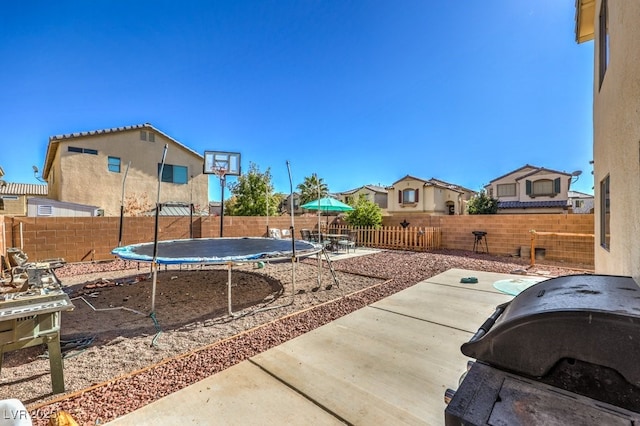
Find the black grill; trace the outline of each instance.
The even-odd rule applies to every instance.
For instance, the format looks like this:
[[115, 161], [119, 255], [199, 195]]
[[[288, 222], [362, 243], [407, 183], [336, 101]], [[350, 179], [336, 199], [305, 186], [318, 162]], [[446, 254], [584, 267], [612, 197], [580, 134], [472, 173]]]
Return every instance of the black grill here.
[[[604, 424], [612, 424], [611, 413], [626, 420], [640, 421], [640, 337], [640, 288], [631, 277], [598, 275], [573, 275], [546, 280], [525, 290], [507, 304], [499, 305], [468, 342], [462, 345], [462, 353], [476, 360], [445, 411], [446, 425], [462, 424], [477, 425], [494, 424], [517, 424], [526, 420], [533, 410], [565, 424], [585, 424], [582, 416], [588, 415]], [[565, 396], [567, 405], [574, 401], [580, 405], [569, 410], [559, 409]]]

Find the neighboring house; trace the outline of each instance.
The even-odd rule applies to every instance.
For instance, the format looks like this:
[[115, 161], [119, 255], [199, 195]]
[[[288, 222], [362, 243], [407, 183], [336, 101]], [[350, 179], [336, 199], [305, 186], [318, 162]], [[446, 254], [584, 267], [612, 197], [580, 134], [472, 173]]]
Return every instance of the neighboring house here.
[[387, 215], [388, 199], [388, 192], [386, 187], [371, 185], [365, 185], [358, 188], [338, 193], [337, 198], [346, 204], [353, 205], [357, 202], [361, 195], [363, 196], [368, 200], [379, 206], [383, 215]]
[[12, 183], [8, 182], [0, 181], [0, 215], [27, 216], [28, 212], [28, 200], [32, 197], [47, 197], [48, 193], [48, 189], [47, 185], [37, 184]]
[[27, 199], [27, 208], [29, 217], [83, 217], [102, 216], [103, 214], [102, 210], [95, 206], [91, 206], [67, 202], [63, 202], [46, 198], [34, 198], [36, 197]]
[[488, 195], [498, 200], [498, 213], [514, 214], [529, 213], [565, 213], [568, 208], [568, 191], [573, 175], [567, 173], [529, 165], [528, 164], [520, 168], [491, 181], [485, 188]]
[[427, 180], [407, 175], [387, 188], [388, 194], [388, 204], [387, 211], [389, 215], [415, 213], [427, 213], [433, 215], [456, 215], [465, 214], [466, 203], [475, 193], [471, 190], [458, 185], [451, 184], [434, 178]]
[[278, 211], [283, 214], [290, 214], [291, 206], [291, 199], [293, 195], [293, 206], [294, 214], [302, 214], [308, 211], [300, 208], [300, 194], [294, 191], [293, 194], [290, 194], [283, 198], [282, 202], [280, 204]]
[[167, 148], [160, 193], [160, 202], [178, 200], [204, 206], [208, 204], [208, 175], [203, 174], [203, 156], [148, 124], [93, 131], [50, 136], [42, 176], [49, 184], [49, 197], [59, 201], [98, 206], [106, 216], [119, 216], [124, 198], [124, 211], [144, 211], [154, 207], [157, 201], [158, 177], [166, 144]]
[[639, 146], [640, 124], [640, 86], [639, 82], [640, 67], [640, 2], [623, 0], [576, 0], [575, 34], [576, 42], [581, 43], [593, 40], [594, 75], [593, 82], [593, 150], [595, 193], [595, 271], [600, 274], [622, 275], [633, 276], [640, 284], [640, 230], [638, 215], [640, 208], [640, 169]]
[[568, 191], [568, 204], [573, 213], [578, 214], [582, 214], [593, 213], [594, 205], [594, 196], [592, 195], [576, 191]]
[[214, 216], [221, 216], [222, 203], [219, 201], [212, 201], [210, 202], [209, 203], [209, 215]]

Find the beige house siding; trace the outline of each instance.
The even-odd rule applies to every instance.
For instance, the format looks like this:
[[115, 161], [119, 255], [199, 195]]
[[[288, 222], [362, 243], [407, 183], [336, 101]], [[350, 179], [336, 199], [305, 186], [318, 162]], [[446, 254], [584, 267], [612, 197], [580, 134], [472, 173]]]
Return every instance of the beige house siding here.
[[[568, 208], [568, 194], [570, 186], [571, 175], [566, 173], [529, 165], [526, 165], [516, 170], [493, 180], [484, 187], [488, 194], [499, 201], [499, 214], [519, 214], [564, 213]], [[543, 181], [550, 182], [552, 186], [558, 178], [560, 185], [559, 192], [551, 195], [527, 195], [527, 185], [532, 185], [536, 182]], [[553, 202], [554, 206], [544, 206], [538, 205], [547, 202]], [[511, 189], [511, 193], [505, 194], [505, 189]], [[512, 207], [515, 205], [519, 205], [524, 202], [521, 207]]]
[[[640, 141], [640, 85], [638, 81], [640, 70], [640, 1], [608, 1], [609, 46], [608, 51], [609, 62], [600, 84], [600, 36], [602, 30], [598, 24], [602, 1], [596, 0], [594, 8], [594, 57], [593, 120], [594, 138], [593, 145], [595, 196], [595, 268], [598, 273], [635, 276], [637, 282], [640, 277], [640, 222], [637, 215], [640, 210], [640, 161], [639, 157]], [[608, 176], [610, 180], [610, 247], [602, 247], [602, 226], [603, 212], [601, 206], [602, 195], [599, 184]], [[578, 0], [577, 6], [579, 11], [582, 3], [591, 3]], [[587, 17], [578, 15], [578, 22]]]
[[357, 201], [361, 195], [364, 195], [368, 201], [372, 202], [379, 206], [383, 215], [387, 215], [388, 199], [388, 195], [386, 192], [382, 192], [374, 190], [366, 186], [364, 186], [354, 190], [338, 194], [339, 200], [343, 202], [351, 205]]
[[26, 216], [28, 209], [28, 199], [32, 197], [47, 197], [48, 191], [47, 185], [17, 183], [9, 182], [0, 186], [0, 214], [15, 216]]
[[[429, 180], [424, 180], [409, 176], [408, 176], [394, 183], [388, 190], [388, 213], [392, 215], [396, 214], [421, 213], [427, 213], [431, 215], [435, 215], [464, 214], [464, 209], [465, 203], [472, 195], [472, 191], [467, 191], [455, 185], [445, 185], [439, 182], [435, 183], [433, 179]], [[417, 202], [413, 203], [402, 202], [399, 193], [409, 189], [417, 190]], [[449, 205], [452, 205], [452, 213], [450, 212]]]
[[[203, 173], [203, 157], [163, 134], [150, 126], [139, 127], [134, 126], [121, 130], [85, 133], [51, 138], [46, 160], [52, 159], [45, 166], [45, 177], [50, 185], [50, 197], [60, 201], [91, 205], [95, 205], [104, 210], [105, 217], [119, 215], [122, 198], [123, 179], [129, 162], [131, 162], [126, 178], [125, 187], [125, 199], [134, 198], [141, 204], [145, 204], [150, 208], [155, 206], [158, 189], [158, 165], [161, 161], [165, 145], [168, 146], [165, 165], [184, 166], [188, 168], [187, 184], [162, 182], [160, 189], [160, 202], [177, 201], [196, 204], [198, 209], [205, 209], [208, 204], [208, 176]], [[120, 172], [108, 171], [108, 157], [120, 157]], [[156, 141], [141, 140], [141, 131], [154, 134]], [[70, 152], [70, 148], [96, 150], [97, 154], [82, 152]]]
[[27, 197], [24, 195], [0, 195], [0, 214], [14, 216], [25, 216], [27, 211], [26, 202]]

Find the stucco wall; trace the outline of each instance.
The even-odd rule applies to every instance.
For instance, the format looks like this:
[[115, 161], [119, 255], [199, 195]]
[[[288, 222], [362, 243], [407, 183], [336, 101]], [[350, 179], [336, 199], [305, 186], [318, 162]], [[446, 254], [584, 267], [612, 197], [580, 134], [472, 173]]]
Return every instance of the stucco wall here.
[[[450, 201], [454, 203], [454, 207], [456, 214], [463, 214], [463, 207], [461, 202], [465, 197], [458, 192], [444, 188], [430, 185], [425, 186], [425, 181], [411, 178], [407, 178], [403, 180], [395, 183], [393, 189], [390, 189], [388, 195], [388, 212], [391, 214], [401, 214], [424, 213], [439, 215], [449, 215], [446, 203]], [[407, 189], [417, 189], [419, 192], [418, 202], [410, 204], [402, 204], [398, 202], [398, 193]]]
[[[598, 273], [628, 275], [640, 278], [640, 221], [637, 216], [640, 209], [640, 160], [639, 156], [640, 142], [640, 52], [637, 45], [640, 38], [640, 1], [609, 1], [609, 61], [601, 86], [599, 75], [599, 29], [596, 25], [594, 48], [594, 99], [593, 103], [594, 125], [594, 166], [596, 230], [595, 255], [595, 268]], [[609, 250], [601, 247], [600, 233], [601, 201], [600, 183], [606, 176], [610, 176], [611, 244]], [[596, 3], [596, 21], [599, 14], [601, 0]]]
[[[161, 161], [165, 144], [169, 144], [165, 164], [187, 166], [189, 176], [194, 176], [187, 184], [161, 183], [160, 202], [172, 201], [191, 202], [203, 209], [208, 207], [208, 176], [203, 174], [203, 160], [193, 153], [177, 145], [160, 134], [155, 133], [155, 142], [140, 140], [140, 128], [131, 130], [60, 140], [52, 170], [54, 174], [51, 197], [63, 201], [97, 206], [104, 209], [105, 216], [119, 215], [122, 198], [122, 187], [124, 175], [129, 161], [131, 165], [127, 174], [125, 185], [125, 197], [134, 197], [154, 208], [158, 190], [158, 165]], [[121, 161], [120, 173], [108, 171], [108, 156], [118, 157]], [[69, 146], [73, 147], [94, 149], [98, 151], [97, 155], [67, 151]]]
[[26, 215], [27, 213], [26, 196], [22, 195], [15, 196], [13, 195], [2, 195], [2, 204], [3, 208], [0, 210], [0, 214], [9, 215], [15, 215], [19, 216]]

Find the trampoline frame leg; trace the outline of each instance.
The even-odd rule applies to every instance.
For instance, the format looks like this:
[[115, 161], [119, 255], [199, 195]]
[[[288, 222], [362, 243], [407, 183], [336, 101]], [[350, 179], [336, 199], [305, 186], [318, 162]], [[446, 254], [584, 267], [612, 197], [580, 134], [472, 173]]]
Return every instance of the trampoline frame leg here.
[[232, 277], [232, 263], [228, 261], [227, 265], [228, 273], [227, 281], [228, 291], [228, 310], [229, 316], [234, 316], [234, 314], [232, 311], [232, 299], [231, 295]]

